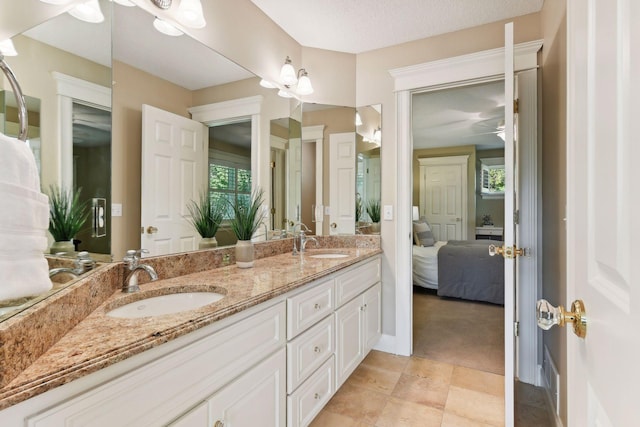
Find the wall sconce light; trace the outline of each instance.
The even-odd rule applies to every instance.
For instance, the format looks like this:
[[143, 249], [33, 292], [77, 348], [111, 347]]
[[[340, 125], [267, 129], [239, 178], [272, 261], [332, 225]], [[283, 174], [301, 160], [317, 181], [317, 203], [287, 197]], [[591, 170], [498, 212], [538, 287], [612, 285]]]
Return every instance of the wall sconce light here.
[[[181, 0], [177, 12], [176, 20], [185, 27], [199, 29], [206, 26], [206, 22], [204, 17], [202, 5], [200, 0]], [[174, 25], [167, 21], [156, 17], [153, 24], [157, 30], [164, 34], [172, 36], [179, 36], [184, 33]], [[172, 0], [150, 0], [154, 5], [160, 9], [167, 10], [172, 7]]]
[[5, 56], [17, 56], [18, 54], [13, 43], [11, 39], [8, 39], [0, 41], [0, 55]]
[[381, 128], [379, 127], [374, 131], [373, 136], [373, 142], [377, 144], [377, 145], [381, 145]]
[[[283, 97], [290, 98], [298, 95], [302, 96], [311, 94], [314, 90], [307, 72], [304, 68], [299, 69], [297, 73], [292, 65], [290, 57], [287, 56], [280, 72], [280, 84], [285, 87], [279, 90], [278, 95]], [[277, 87], [277, 85], [267, 81], [263, 80], [259, 83], [264, 87], [270, 87], [268, 86]], [[291, 88], [295, 85], [295, 88]]]
[[291, 63], [291, 60], [289, 56], [287, 56], [283, 65], [280, 72], [280, 81], [283, 85], [287, 86], [291, 86], [297, 83], [298, 79], [294, 68]]

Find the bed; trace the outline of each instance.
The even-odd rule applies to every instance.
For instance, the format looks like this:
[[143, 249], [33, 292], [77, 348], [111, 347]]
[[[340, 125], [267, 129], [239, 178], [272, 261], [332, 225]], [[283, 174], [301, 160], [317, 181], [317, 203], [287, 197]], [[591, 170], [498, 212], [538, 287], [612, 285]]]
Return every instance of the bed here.
[[496, 304], [504, 304], [504, 260], [501, 256], [490, 257], [488, 250], [489, 245], [501, 243], [496, 241], [484, 240], [470, 240], [466, 241], [451, 241], [445, 242], [437, 241], [431, 246], [413, 246], [413, 283], [418, 286], [437, 290], [437, 295], [442, 296], [489, 302]]

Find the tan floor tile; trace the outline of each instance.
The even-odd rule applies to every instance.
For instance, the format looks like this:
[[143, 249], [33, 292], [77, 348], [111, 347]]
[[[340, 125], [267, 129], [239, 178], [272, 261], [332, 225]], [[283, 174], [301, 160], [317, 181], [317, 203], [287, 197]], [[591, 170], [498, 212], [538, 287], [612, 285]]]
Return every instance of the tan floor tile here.
[[475, 391], [453, 386], [450, 386], [448, 398], [445, 407], [445, 412], [451, 413], [463, 417], [495, 426], [504, 426], [504, 399], [490, 394]]
[[491, 425], [476, 421], [465, 418], [451, 413], [445, 412], [443, 416], [441, 427], [492, 427]]
[[363, 361], [361, 364], [378, 368], [382, 368], [390, 371], [399, 372], [403, 371], [408, 363], [410, 358], [406, 356], [399, 356], [374, 350], [372, 350]]
[[415, 357], [411, 357], [404, 372], [406, 374], [448, 383], [450, 382], [453, 370], [453, 365], [432, 360]]
[[499, 397], [504, 398], [504, 376], [459, 366], [455, 366], [451, 380], [451, 385], [467, 389], [491, 394]]
[[449, 386], [447, 382], [438, 381], [432, 379], [403, 374], [400, 378], [393, 391], [392, 396], [399, 399], [429, 406], [439, 409], [444, 409], [448, 394]]
[[342, 415], [333, 413], [326, 410], [322, 410], [315, 418], [310, 425], [310, 427], [357, 427], [359, 423], [355, 420], [349, 417]]
[[364, 388], [351, 385], [347, 382], [341, 387], [325, 407], [328, 411], [349, 417], [371, 425], [375, 424], [388, 398], [385, 394]]
[[376, 423], [376, 427], [440, 427], [442, 418], [442, 411], [431, 407], [422, 405], [393, 398], [390, 398]]
[[395, 372], [373, 367], [362, 364], [356, 368], [356, 369], [346, 382], [349, 384], [366, 388], [389, 395], [394, 389], [401, 375], [401, 372]]

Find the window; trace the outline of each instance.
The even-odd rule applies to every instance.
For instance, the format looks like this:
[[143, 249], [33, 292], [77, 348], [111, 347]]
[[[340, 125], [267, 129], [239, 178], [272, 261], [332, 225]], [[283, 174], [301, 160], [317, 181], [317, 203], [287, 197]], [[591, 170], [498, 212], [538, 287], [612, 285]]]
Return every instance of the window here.
[[[212, 201], [215, 202], [223, 200], [236, 204], [238, 200], [243, 200], [250, 203], [251, 193], [251, 171], [249, 159], [239, 156], [237, 156], [215, 150], [210, 150], [215, 152], [210, 156], [209, 165], [209, 194]], [[232, 219], [233, 213], [230, 205], [228, 205], [224, 215], [224, 219]]]
[[505, 173], [504, 158], [500, 157], [501, 158], [486, 158], [480, 159], [481, 165], [481, 173], [480, 177], [481, 191], [481, 196], [484, 198], [497, 197], [504, 197], [505, 185]]

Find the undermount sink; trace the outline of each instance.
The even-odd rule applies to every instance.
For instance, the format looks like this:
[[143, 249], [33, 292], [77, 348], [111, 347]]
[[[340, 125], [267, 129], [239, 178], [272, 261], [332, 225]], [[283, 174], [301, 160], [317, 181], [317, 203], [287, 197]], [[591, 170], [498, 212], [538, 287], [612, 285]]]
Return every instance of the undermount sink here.
[[138, 318], [173, 314], [185, 311], [193, 310], [218, 301], [224, 297], [224, 295], [216, 292], [182, 292], [146, 298], [129, 303], [113, 309], [107, 312], [107, 316], [118, 318]]
[[348, 254], [337, 252], [323, 252], [321, 253], [313, 253], [307, 256], [311, 257], [309, 258], [326, 259], [334, 259], [345, 258], [349, 256]]

